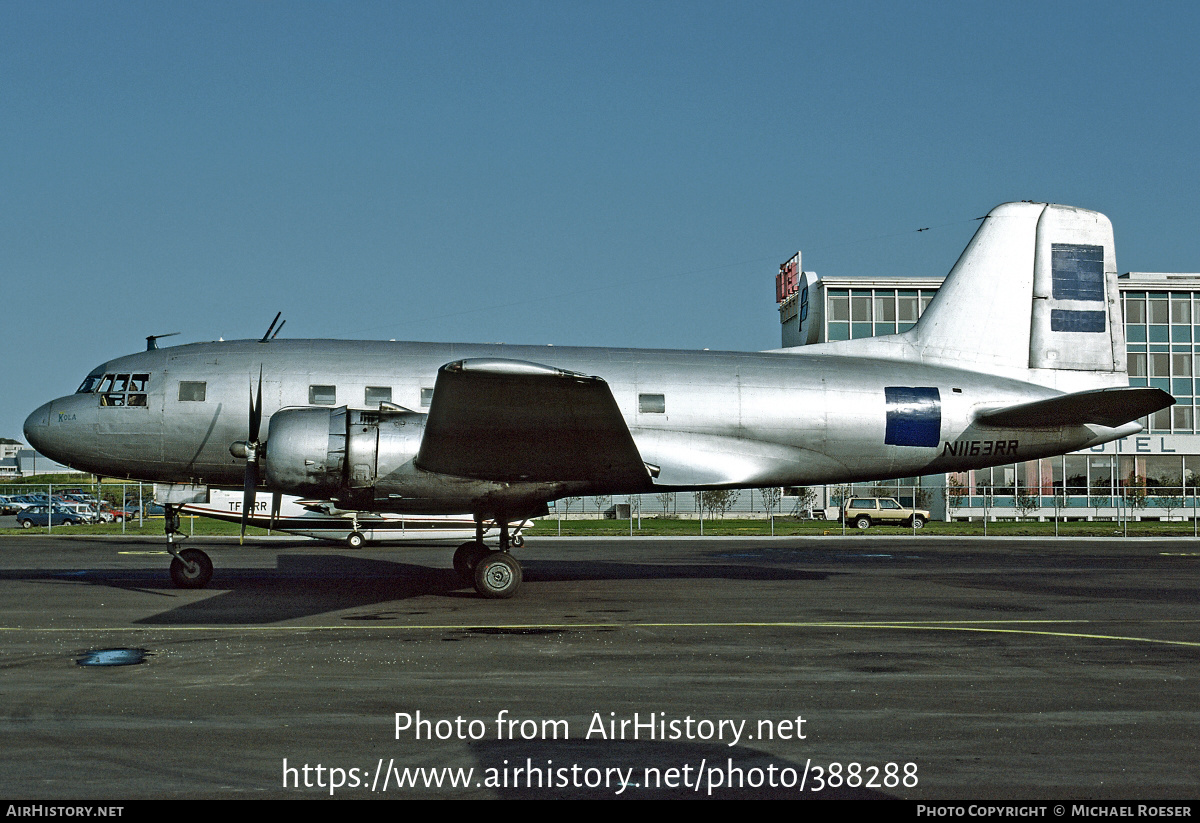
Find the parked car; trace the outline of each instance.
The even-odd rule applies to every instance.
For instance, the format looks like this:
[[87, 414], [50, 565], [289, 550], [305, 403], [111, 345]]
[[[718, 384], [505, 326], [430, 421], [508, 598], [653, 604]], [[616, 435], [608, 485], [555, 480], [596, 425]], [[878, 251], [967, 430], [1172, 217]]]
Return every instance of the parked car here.
[[98, 521], [99, 517], [97, 511], [90, 505], [76, 501], [72, 499], [68, 499], [63, 501], [56, 501], [55, 508], [61, 508], [73, 512], [83, 518], [85, 523], [93, 523]]
[[852, 523], [858, 528], [864, 530], [875, 524], [886, 525], [902, 525], [921, 529], [930, 518], [930, 511], [904, 507], [894, 498], [852, 498], [846, 503], [844, 511], [845, 522]]
[[4, 496], [0, 495], [0, 514], [7, 515], [18, 513], [24, 507], [8, 496]]
[[100, 507], [99, 512], [99, 518], [104, 522], [121, 522], [136, 519], [138, 515], [138, 510], [136, 506], [127, 506], [124, 508], [117, 508], [107, 502], [103, 502]]
[[18, 516], [18, 524], [23, 528], [30, 528], [34, 526], [61, 525], [81, 525], [87, 522], [83, 516], [67, 508], [59, 506], [53, 507], [52, 522], [48, 506], [41, 504], [37, 504], [24, 509]]

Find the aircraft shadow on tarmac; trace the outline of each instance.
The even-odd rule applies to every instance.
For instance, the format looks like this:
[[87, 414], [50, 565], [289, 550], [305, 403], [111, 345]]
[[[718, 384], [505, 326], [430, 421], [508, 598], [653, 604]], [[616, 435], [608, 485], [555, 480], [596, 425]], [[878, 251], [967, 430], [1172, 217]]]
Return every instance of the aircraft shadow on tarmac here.
[[[135, 621], [139, 625], [190, 625], [267, 624], [425, 596], [477, 599], [478, 595], [452, 570], [378, 559], [341, 555], [280, 553], [274, 569], [242, 569], [219, 566], [209, 588], [214, 594]], [[674, 580], [813, 581], [827, 579], [829, 573], [724, 562], [666, 564], [630, 563], [581, 559], [569, 561], [528, 560], [524, 565], [526, 583], [577, 582], [616, 580]], [[68, 571], [12, 571], [0, 573], [0, 579], [63, 580], [132, 591], [170, 600], [184, 593], [171, 588], [165, 567], [162, 571], [107, 569]]]

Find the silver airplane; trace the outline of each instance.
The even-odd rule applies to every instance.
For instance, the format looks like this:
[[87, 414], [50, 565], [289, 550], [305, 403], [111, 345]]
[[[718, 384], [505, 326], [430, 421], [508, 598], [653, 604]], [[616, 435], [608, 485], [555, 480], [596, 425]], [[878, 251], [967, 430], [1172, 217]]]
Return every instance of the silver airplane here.
[[[209, 487], [242, 486], [249, 511], [257, 489], [329, 500], [347, 511], [471, 515], [477, 536], [454, 552], [454, 567], [484, 597], [512, 597], [522, 581], [507, 525], [548, 513], [548, 502], [567, 496], [848, 483], [980, 468], [1072, 452], [1139, 432], [1138, 418], [1175, 403], [1166, 391], [1129, 386], [1111, 223], [1100, 213], [1054, 204], [1009, 202], [990, 211], [916, 326], [905, 333], [757, 353], [277, 339], [211, 342], [159, 348], [151, 338], [145, 351], [108, 361], [90, 372], [76, 393], [42, 405], [23, 426], [28, 442], [48, 457], [95, 474], [169, 484], [165, 492], [172, 579], [181, 587], [202, 587], [212, 576], [212, 561], [199, 549], [175, 549], [176, 513]], [[484, 522], [499, 525], [498, 551], [483, 544]]]

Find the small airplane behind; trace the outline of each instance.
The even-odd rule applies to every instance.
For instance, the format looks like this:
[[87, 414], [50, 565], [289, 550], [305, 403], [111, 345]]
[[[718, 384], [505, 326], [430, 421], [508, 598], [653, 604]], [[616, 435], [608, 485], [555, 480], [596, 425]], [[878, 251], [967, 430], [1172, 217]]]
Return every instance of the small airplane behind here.
[[[257, 492], [247, 516], [242, 518], [244, 491], [209, 488], [207, 500], [181, 505], [180, 515], [196, 515], [226, 522], [241, 523], [273, 531], [328, 541], [343, 542], [351, 548], [360, 548], [370, 542], [421, 542], [474, 539], [475, 523], [471, 517], [459, 515], [417, 515], [386, 512], [364, 512], [341, 510], [333, 501], [306, 500], [293, 495], [281, 495], [276, 501], [270, 493]], [[521, 523], [509, 537], [514, 546], [524, 545], [521, 531], [527, 524]], [[485, 523], [485, 533], [495, 527], [495, 523]]]
[[[904, 333], [762, 352], [685, 351], [321, 340], [277, 340], [275, 322], [261, 339], [156, 347], [103, 363], [89, 373], [75, 394], [51, 401], [30, 414], [23, 429], [30, 444], [52, 459], [95, 474], [157, 482], [166, 508], [172, 578], [179, 587], [202, 587], [212, 576], [212, 562], [200, 549], [175, 550], [179, 506], [201, 500], [210, 486], [241, 486], [245, 513], [260, 491], [333, 501], [339, 509], [353, 512], [471, 516], [476, 535], [454, 553], [454, 567], [484, 597], [510, 597], [521, 586], [522, 568], [510, 551], [510, 525], [548, 513], [548, 502], [570, 496], [851, 483], [974, 469], [1077, 451], [1139, 432], [1139, 418], [1175, 403], [1164, 390], [1129, 386], [1111, 223], [1099, 213], [1062, 205], [1024, 202], [1000, 205], [988, 214], [917, 324]], [[499, 530], [498, 551], [482, 541], [489, 522]]]

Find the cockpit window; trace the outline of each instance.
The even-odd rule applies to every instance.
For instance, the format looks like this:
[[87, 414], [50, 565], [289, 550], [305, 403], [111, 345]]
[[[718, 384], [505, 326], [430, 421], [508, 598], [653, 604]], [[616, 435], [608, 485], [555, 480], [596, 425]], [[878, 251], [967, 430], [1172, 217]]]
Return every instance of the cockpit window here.
[[117, 373], [115, 374], [106, 374], [99, 378], [94, 388], [101, 396], [100, 405], [112, 407], [147, 407], [147, 387], [150, 375], [146, 373]]
[[78, 389], [76, 393], [91, 393], [95, 391], [103, 376], [103, 372], [95, 372], [88, 375]]

